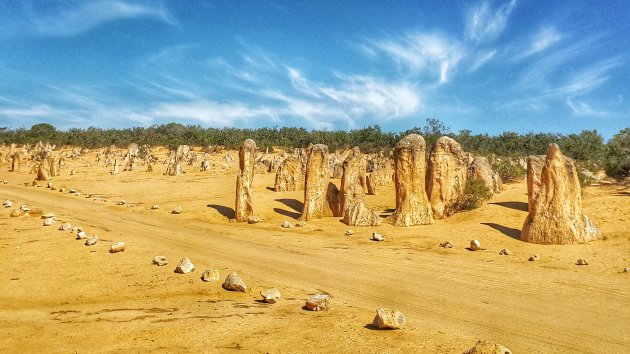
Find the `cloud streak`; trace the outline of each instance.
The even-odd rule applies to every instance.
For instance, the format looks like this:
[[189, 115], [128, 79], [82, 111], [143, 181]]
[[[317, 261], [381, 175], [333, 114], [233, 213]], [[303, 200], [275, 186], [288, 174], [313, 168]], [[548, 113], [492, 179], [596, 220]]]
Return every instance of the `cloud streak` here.
[[32, 32], [35, 34], [49, 36], [73, 36], [92, 29], [105, 23], [125, 19], [150, 18], [171, 25], [177, 24], [170, 13], [163, 6], [152, 3], [143, 4], [129, 1], [102, 1], [82, 2], [77, 6], [65, 5], [50, 12], [43, 14], [36, 13], [31, 10], [29, 15], [32, 26]]
[[493, 41], [502, 34], [506, 27], [508, 19], [516, 4], [516, 0], [511, 0], [495, 9], [491, 8], [490, 1], [485, 1], [472, 10], [467, 22], [465, 35], [467, 39], [474, 43], [479, 44]]

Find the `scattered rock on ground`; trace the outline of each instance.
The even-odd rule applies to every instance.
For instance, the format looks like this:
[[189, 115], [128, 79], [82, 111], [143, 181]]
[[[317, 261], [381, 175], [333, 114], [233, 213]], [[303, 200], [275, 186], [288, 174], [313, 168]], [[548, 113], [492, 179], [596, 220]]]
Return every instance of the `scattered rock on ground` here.
[[536, 255], [532, 255], [528, 260], [529, 261], [538, 261], [540, 258], [538, 254], [534, 254]]
[[449, 241], [445, 241], [445, 242], [440, 243], [440, 247], [447, 248], [453, 248], [454, 245]]
[[152, 205], [151, 208], [151, 210], [158, 210], [160, 208], [159, 205]]
[[222, 286], [225, 290], [242, 292], [246, 292], [247, 290], [247, 286], [244, 282], [238, 275], [236, 272], [231, 272], [226, 278]]
[[216, 281], [220, 279], [220, 275], [219, 270], [214, 268], [209, 268], [211, 269], [207, 269], [202, 273], [202, 277], [201, 277], [204, 282]]
[[116, 202], [116, 205], [125, 205], [126, 203], [126, 201], [124, 200], [120, 200]]
[[509, 249], [505, 248], [503, 249], [498, 253], [501, 255], [510, 255], [511, 253]]
[[261, 296], [263, 297], [263, 301], [267, 302], [265, 303], [275, 304], [281, 296], [280, 291], [276, 288], [268, 288], [260, 291]]
[[576, 261], [576, 265], [588, 265], [588, 261], [585, 259], [579, 259]]
[[152, 261], [152, 263], [157, 265], [158, 266], [164, 266], [168, 264], [168, 262], [165, 256], [155, 256]]
[[56, 221], [57, 220], [53, 217], [51, 218], [45, 218], [42, 225], [45, 226], [53, 226]]
[[376, 311], [377, 313], [373, 321], [373, 326], [379, 329], [402, 329], [404, 326], [406, 321], [404, 315], [399, 311], [393, 310], [386, 308], [378, 308]]
[[3, 202], [3, 206], [6, 208], [9, 208], [13, 206], [13, 202], [9, 200], [7, 200]]
[[91, 246], [97, 244], [99, 240], [97, 235], [93, 235], [93, 236], [88, 237], [85, 242], [86, 247], [87, 246]]
[[310, 295], [305, 304], [306, 308], [311, 311], [329, 311], [331, 304], [331, 299], [330, 295], [324, 294], [314, 294]]
[[176, 206], [174, 210], [173, 209], [172, 214], [180, 214], [184, 211], [183, 210], [181, 206]]
[[84, 239], [86, 239], [87, 236], [85, 232], [81, 231], [80, 230], [77, 234], [76, 238], [79, 240]]
[[474, 347], [464, 353], [465, 354], [513, 354], [510, 350], [506, 348], [501, 345], [485, 340], [479, 340]]
[[72, 225], [68, 223], [64, 223], [60, 225], [59, 230], [63, 231], [67, 231], [72, 229]]
[[472, 251], [486, 250], [484, 249], [486, 248], [482, 248], [479, 241], [477, 240], [471, 240], [469, 249]]
[[354, 234], [354, 231], [352, 229], [348, 229], [345, 233], [346, 236], [350, 236]]
[[188, 257], [184, 257], [177, 265], [175, 271], [176, 273], [185, 274], [194, 271], [195, 267]]
[[296, 223], [296, 227], [304, 227], [306, 224], [306, 222], [304, 221], [299, 221]]
[[114, 253], [123, 252], [125, 249], [125, 243], [123, 242], [116, 242], [110, 246], [110, 253]]
[[20, 217], [26, 215], [26, 213], [21, 209], [15, 209], [10, 213], [10, 217]]
[[284, 228], [292, 228], [292, 224], [288, 221], [284, 221], [281, 223], [281, 227]]
[[373, 232], [372, 236], [372, 240], [375, 241], [380, 242], [385, 240], [385, 237], [382, 235], [376, 232]]
[[[246, 221], [247, 221], [248, 224], [255, 224], [260, 222], [260, 220], [259, 218], [254, 216], [249, 216], [251, 217], [248, 217]], [[237, 220], [235, 219], [234, 219], [235, 221]]]

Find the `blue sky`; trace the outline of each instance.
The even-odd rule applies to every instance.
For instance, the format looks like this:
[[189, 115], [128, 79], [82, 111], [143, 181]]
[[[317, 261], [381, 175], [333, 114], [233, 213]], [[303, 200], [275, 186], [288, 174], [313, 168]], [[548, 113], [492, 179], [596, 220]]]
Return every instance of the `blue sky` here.
[[595, 128], [607, 138], [630, 125], [630, 2], [626, 0], [588, 1], [509, 0], [503, 1], [224, 1], [51, 1], [4, 0], [0, 2], [0, 126], [20, 128], [47, 121], [61, 129], [94, 127], [117, 128], [177, 122], [212, 127], [300, 126], [309, 129], [349, 129], [378, 124], [385, 130], [400, 131], [424, 124], [427, 117], [439, 118], [454, 130], [469, 129], [476, 133], [498, 134], [504, 131], [572, 133]]

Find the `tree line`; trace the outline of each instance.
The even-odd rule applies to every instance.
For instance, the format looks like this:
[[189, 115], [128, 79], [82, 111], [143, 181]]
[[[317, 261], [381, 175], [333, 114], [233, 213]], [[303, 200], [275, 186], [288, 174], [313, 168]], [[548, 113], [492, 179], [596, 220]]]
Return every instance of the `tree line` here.
[[339, 130], [310, 130], [294, 127], [281, 127], [249, 129], [245, 128], [204, 128], [198, 125], [184, 125], [177, 123], [120, 129], [103, 129], [95, 127], [84, 129], [73, 128], [66, 131], [57, 130], [53, 125], [46, 123], [34, 124], [30, 129], [22, 128], [14, 129], [0, 128], [0, 143], [9, 143], [32, 144], [42, 141], [58, 145], [72, 145], [93, 149], [112, 145], [125, 147], [131, 143], [154, 145], [163, 145], [173, 149], [182, 144], [206, 146], [224, 146], [231, 149], [239, 147], [246, 138], [254, 139], [260, 149], [275, 147], [290, 148], [305, 147], [311, 144], [325, 144], [332, 151], [358, 146], [363, 152], [390, 151], [401, 138], [411, 133], [421, 134], [424, 138], [428, 147], [432, 146], [439, 137], [445, 135], [452, 137], [461, 144], [464, 150], [483, 155], [493, 155], [505, 157], [518, 157], [545, 154], [549, 143], [557, 143], [565, 155], [594, 170], [604, 168], [609, 176], [623, 178], [630, 176], [630, 127], [621, 131], [605, 144], [602, 136], [595, 130], [585, 130], [577, 134], [539, 133], [527, 133], [505, 132], [499, 135], [474, 134], [469, 130], [462, 130], [456, 133], [438, 119], [428, 118], [425, 125], [397, 133], [384, 131], [377, 124], [347, 131]]

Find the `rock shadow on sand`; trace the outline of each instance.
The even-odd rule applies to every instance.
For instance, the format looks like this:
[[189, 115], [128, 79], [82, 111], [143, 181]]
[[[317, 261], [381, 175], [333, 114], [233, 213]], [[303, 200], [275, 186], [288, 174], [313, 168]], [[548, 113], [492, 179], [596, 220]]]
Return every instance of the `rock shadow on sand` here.
[[298, 219], [301, 215], [301, 213], [297, 212], [295, 212], [279, 208], [273, 208], [273, 210], [277, 213], [294, 219]]
[[490, 204], [497, 205], [516, 210], [524, 211], [528, 211], [528, 203], [524, 202], [516, 202], [512, 201], [510, 202], [498, 202], [488, 203]]
[[304, 205], [303, 203], [295, 199], [275, 199], [275, 201], [279, 202], [299, 213], [301, 213], [303, 209]]
[[490, 227], [504, 234], [505, 235], [515, 239], [520, 240], [520, 238], [521, 230], [508, 227], [499, 224], [493, 223], [482, 223], [480, 224], [485, 225]]
[[229, 219], [233, 219], [235, 216], [235, 212], [233, 208], [228, 207], [220, 205], [210, 204], [208, 204], [207, 207], [212, 208], [216, 210], [223, 216]]

